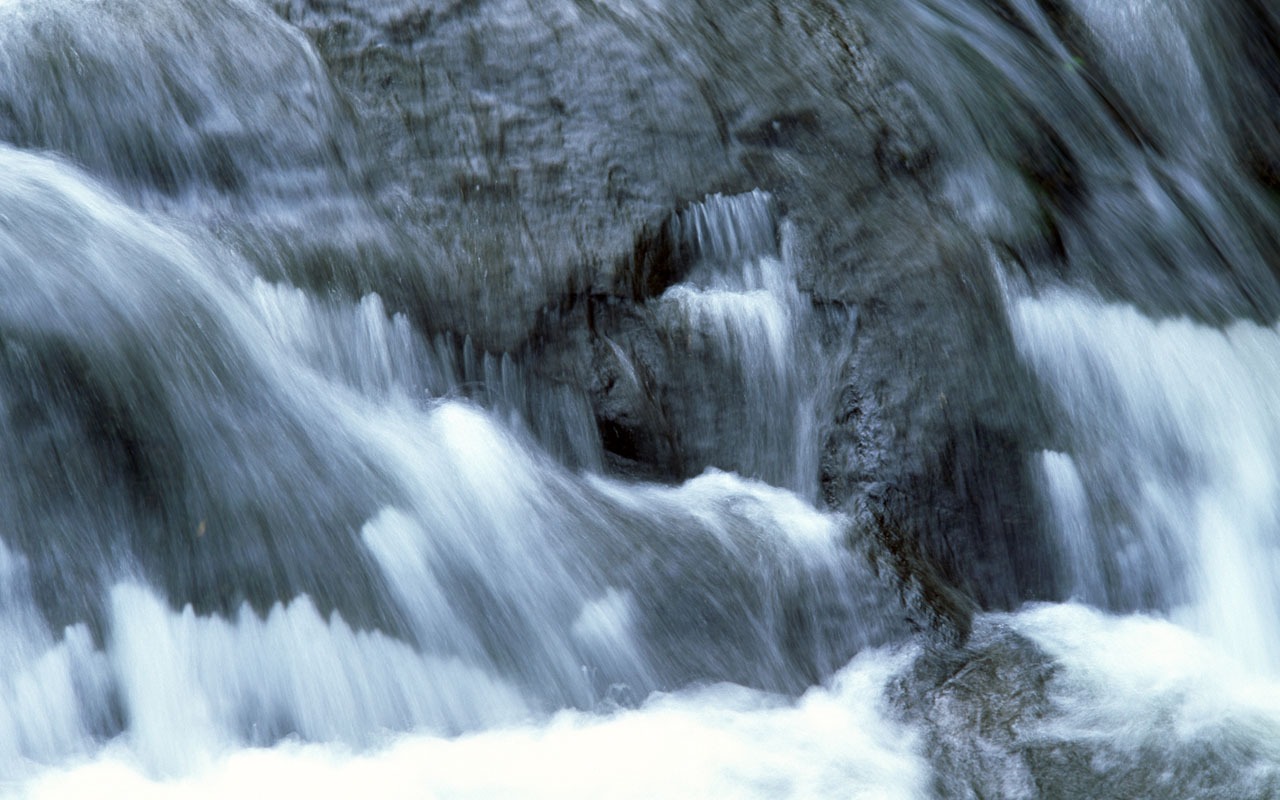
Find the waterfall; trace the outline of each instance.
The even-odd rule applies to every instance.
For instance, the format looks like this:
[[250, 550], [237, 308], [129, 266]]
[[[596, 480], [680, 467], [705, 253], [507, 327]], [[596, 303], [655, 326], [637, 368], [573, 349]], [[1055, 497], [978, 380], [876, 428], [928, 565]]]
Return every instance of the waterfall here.
[[[899, 12], [911, 21], [893, 29], [928, 54], [905, 68], [958, 79], [943, 85], [920, 82], [940, 94], [933, 109], [954, 132], [942, 145], [960, 164], [949, 190], [957, 208], [990, 233], [1015, 346], [1046, 394], [1050, 447], [1032, 458], [1045, 510], [1057, 537], [1056, 568], [1068, 595], [1105, 608], [1169, 613], [1261, 669], [1275, 666], [1280, 622], [1276, 615], [1279, 479], [1272, 455], [1277, 356], [1274, 323], [1279, 295], [1269, 250], [1278, 228], [1269, 188], [1243, 169], [1238, 117], [1252, 112], [1226, 104], [1246, 80], [1246, 50], [1229, 48], [1230, 35], [1247, 41], [1247, 12], [1223, 15], [1207, 3], [1087, 2], [1001, 4], [998, 14], [978, 3], [924, 2]], [[982, 84], [971, 80], [975, 69], [990, 79]]]
[[1242, 320], [1221, 331], [1185, 320], [1152, 321], [1135, 310], [1076, 295], [1059, 293], [1015, 303], [1014, 327], [1026, 357], [1053, 392], [1072, 451], [1044, 454], [1044, 481], [1053, 498], [1068, 570], [1080, 599], [1106, 607], [1167, 608], [1194, 628], [1217, 638], [1240, 659], [1263, 669], [1273, 668], [1280, 658], [1280, 571], [1280, 472], [1276, 460], [1280, 438], [1272, 412], [1280, 398], [1280, 332]]
[[1260, 0], [927, 0], [743, 5], [639, 1], [309, 2], [302, 0], [0, 0], [0, 797], [249, 795], [514, 797], [1274, 797], [1280, 794], [1280, 319], [1279, 15]]
[[[704, 376], [682, 400], [679, 416], [698, 422], [692, 429], [696, 440], [683, 443], [704, 461], [815, 498], [818, 454], [816, 423], [821, 374], [807, 300], [795, 285], [797, 268], [787, 226], [780, 225], [772, 197], [757, 190], [740, 196], [711, 196], [679, 213], [673, 225], [694, 252], [695, 265], [686, 279], [666, 289], [659, 302], [672, 349]], [[717, 384], [707, 382], [714, 374]]]

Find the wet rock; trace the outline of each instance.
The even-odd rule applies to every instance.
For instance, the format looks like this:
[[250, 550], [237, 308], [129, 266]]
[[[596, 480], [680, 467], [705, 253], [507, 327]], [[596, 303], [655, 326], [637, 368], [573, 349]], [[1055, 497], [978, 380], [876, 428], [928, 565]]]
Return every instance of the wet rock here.
[[672, 259], [662, 255], [660, 240], [646, 246], [645, 227], [660, 236], [663, 222], [680, 203], [716, 189], [750, 189], [727, 155], [693, 65], [675, 48], [661, 48], [655, 41], [662, 31], [602, 4], [433, 3], [409, 13], [394, 7], [367, 8], [365, 4], [295, 2], [278, 6], [281, 13], [308, 33], [357, 111], [368, 152], [379, 154], [371, 178], [375, 198], [412, 237], [430, 242], [433, 306], [423, 322], [443, 328], [465, 329], [492, 351], [517, 349], [529, 335], [540, 309], [568, 291], [571, 284], [613, 287], [620, 266], [637, 257], [643, 274], [657, 281]]
[[946, 798], [1028, 798], [1037, 796], [1037, 783], [1022, 740], [1024, 730], [1053, 713], [1047, 686], [1055, 671], [1052, 660], [1031, 641], [1013, 631], [997, 629], [982, 630], [967, 647], [927, 650], [906, 674], [888, 688], [888, 698], [907, 718], [925, 728], [924, 752], [928, 753], [934, 769], [936, 796]]
[[[1121, 729], [1126, 720], [1116, 719], [1118, 698], [1105, 696], [1125, 691], [1110, 685], [1095, 689], [1069, 665], [1056, 661], [1031, 639], [1006, 626], [1000, 616], [981, 619], [965, 646], [925, 649], [910, 669], [889, 685], [886, 698], [902, 715], [925, 732], [922, 747], [934, 767], [934, 795], [940, 798], [1126, 798], [1265, 798], [1277, 791], [1275, 769], [1265, 734], [1224, 737], [1216, 725], [1189, 721], [1174, 734], [1139, 725], [1128, 736]], [[1171, 691], [1169, 725], [1176, 725], [1182, 703], [1194, 702]]]

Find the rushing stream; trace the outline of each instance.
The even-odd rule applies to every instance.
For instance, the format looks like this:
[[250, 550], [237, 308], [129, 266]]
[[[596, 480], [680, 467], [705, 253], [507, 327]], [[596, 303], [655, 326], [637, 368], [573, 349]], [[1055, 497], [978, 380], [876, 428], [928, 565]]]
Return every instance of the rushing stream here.
[[[1107, 609], [1163, 609], [1262, 671], [1280, 669], [1278, 469], [1274, 424], [1280, 344], [1274, 325], [1278, 299], [1274, 242], [1280, 224], [1274, 183], [1242, 176], [1241, 151], [1256, 159], [1275, 132], [1256, 109], [1232, 104], [1237, 97], [1253, 96], [1250, 34], [1268, 35], [1242, 26], [1275, 24], [1262, 10], [1223, 15], [1202, 3], [1084, 2], [1072, 5], [1009, 3], [1005, 13], [1025, 23], [1022, 32], [953, 4], [919, 4], [917, 27], [964, 43], [930, 49], [940, 60], [955, 59], [974, 47], [1000, 72], [998, 84], [950, 86], [957, 98], [937, 106], [956, 132], [957, 159], [968, 163], [954, 187], [958, 200], [1001, 237], [1015, 236], [1009, 209], [1026, 202], [1048, 207], [1060, 255], [1046, 276], [1033, 257], [1016, 266], [1003, 257], [1008, 311], [1017, 350], [1049, 392], [1055, 447], [1042, 453], [1042, 482], [1060, 542], [1061, 568], [1070, 595]], [[1049, 152], [1038, 169], [1013, 152], [1017, 138], [1030, 137]], [[1012, 131], [981, 114], [1002, 104], [1014, 119]], [[1263, 68], [1276, 66], [1276, 51], [1263, 51]]]
[[[974, 232], [997, 310], [974, 303], [974, 325], [1011, 341], [1009, 361], [982, 367], [1024, 381], [1001, 415], [1017, 422], [1046, 581], [1025, 606], [979, 610], [955, 632], [920, 610], [937, 575], [969, 588], [1002, 565], [963, 576], [894, 560], [902, 546], [869, 531], [864, 500], [884, 489], [870, 437], [914, 424], [888, 415], [898, 383], [849, 401], [867, 325], [883, 325], [884, 309], [819, 297], [833, 254], [802, 195], [804, 170], [752, 173], [758, 188], [728, 192], [719, 178], [641, 225], [622, 278], [534, 308], [560, 273], [533, 212], [508, 219], [497, 203], [547, 197], [566, 242], [596, 241], [572, 186], [574, 163], [547, 164], [509, 152], [552, 133], [576, 147], [561, 98], [536, 125], [491, 92], [473, 92], [470, 123], [488, 148], [458, 156], [461, 223], [439, 199], [414, 205], [431, 181], [372, 146], [389, 128], [329, 73], [348, 68], [363, 82], [393, 50], [423, 59], [422, 98], [458, 77], [414, 36], [477, 11], [464, 3], [258, 3], [253, 0], [0, 0], [0, 787], [12, 797], [881, 797], [1280, 797], [1280, 166], [1280, 115], [1253, 109], [1280, 100], [1280, 18], [1257, 2], [1225, 14], [1207, 0], [928, 0], [849, 2], [877, 52], [915, 91], [935, 142], [925, 160], [939, 173], [933, 204]], [[637, 66], [702, 23], [675, 2], [481, 5], [494, 36], [549, 37], [604, 23], [632, 37], [610, 54]], [[810, 154], [802, 138], [824, 112], [799, 109], [748, 133], [715, 119], [720, 135]], [[833, 424], [855, 426], [858, 498], [831, 497]], [[607, 207], [625, 214], [627, 165], [609, 163]], [[529, 272], [486, 256], [486, 237], [529, 254]], [[406, 37], [364, 42], [354, 32], [376, 24]], [[407, 149], [421, 156], [455, 146], [423, 137]], [[663, 159], [675, 133], [643, 129]], [[817, 218], [852, 214], [827, 197]], [[499, 175], [501, 159], [520, 161], [520, 178]], [[907, 302], [912, 330], [932, 313]], [[313, 15], [338, 22], [317, 36]]]

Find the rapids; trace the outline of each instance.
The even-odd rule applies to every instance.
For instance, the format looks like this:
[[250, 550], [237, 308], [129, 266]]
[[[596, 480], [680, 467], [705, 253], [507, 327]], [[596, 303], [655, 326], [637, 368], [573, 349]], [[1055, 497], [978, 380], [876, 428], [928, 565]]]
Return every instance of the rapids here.
[[384, 796], [389, 797], [1274, 797], [1280, 794], [1280, 422], [1280, 16], [1259, 0], [939, 0], [773, 3], [755, 10], [699, 2], [182, 0], [0, 0], [0, 794], [16, 797]]

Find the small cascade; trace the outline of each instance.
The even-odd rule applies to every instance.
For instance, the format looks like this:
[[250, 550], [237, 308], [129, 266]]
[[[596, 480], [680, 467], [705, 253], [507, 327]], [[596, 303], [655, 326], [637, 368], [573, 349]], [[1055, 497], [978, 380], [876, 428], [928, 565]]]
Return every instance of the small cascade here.
[[[1280, 397], [1279, 287], [1274, 266], [1277, 221], [1273, 180], [1250, 165], [1276, 152], [1272, 83], [1274, 12], [1255, 3], [1230, 10], [1204, 0], [1158, 3], [1141, 0], [1065, 0], [1061, 2], [924, 0], [892, 6], [879, 23], [898, 51], [912, 54], [899, 62], [924, 94], [939, 148], [952, 165], [944, 186], [954, 208], [990, 237], [1004, 264], [998, 269], [1021, 282], [1007, 300], [1013, 342], [1047, 394], [1049, 447], [1035, 458], [1044, 509], [1057, 533], [1059, 586], [1079, 599], [1112, 610], [1169, 612], [1254, 666], [1273, 669], [1280, 660], [1280, 460], [1274, 409]], [[1272, 97], [1266, 104], [1239, 99]]]
[[68, 627], [59, 640], [49, 633], [32, 601], [28, 562], [0, 540], [0, 639], [5, 643], [0, 653], [0, 776], [12, 765], [25, 761], [50, 762], [72, 755], [86, 755], [91, 749], [94, 737], [107, 727], [113, 714], [105, 688], [109, 685], [109, 666], [103, 654], [95, 651], [91, 635], [85, 625]]
[[1178, 619], [1213, 637], [1244, 662], [1270, 670], [1280, 661], [1280, 425], [1274, 412], [1280, 405], [1280, 329], [1241, 321], [1219, 330], [1185, 320], [1152, 320], [1132, 308], [1102, 302], [1078, 293], [1058, 291], [1015, 301], [1012, 319], [1020, 350], [1056, 401], [1067, 451], [1044, 453], [1042, 464], [1046, 493], [1060, 534], [1067, 582], [1080, 599], [1111, 608], [1170, 608]]
[[0, 696], [6, 700], [0, 768], [13, 775], [25, 764], [54, 763], [93, 748], [94, 737], [122, 735], [145, 770], [160, 777], [202, 770], [217, 751], [244, 745], [271, 745], [286, 737], [367, 747], [388, 730], [450, 735], [528, 719], [567, 706], [602, 710], [633, 705], [654, 691], [712, 677], [773, 690], [796, 691], [839, 668], [855, 651], [898, 635], [900, 626], [860, 554], [846, 548], [843, 519], [815, 511], [790, 493], [712, 472], [676, 488], [633, 486], [594, 477], [584, 482], [522, 446], [481, 411], [445, 402], [425, 415], [402, 408], [330, 407], [336, 425], [394, 477], [400, 499], [365, 522], [359, 539], [408, 629], [404, 638], [353, 626], [336, 610], [326, 615], [305, 595], [278, 602], [263, 615], [245, 603], [235, 615], [210, 614], [179, 607], [146, 582], [122, 579], [106, 591], [103, 643], [80, 624], [52, 637], [32, 601], [21, 558], [2, 550], [7, 658], [0, 665]]
[[[796, 287], [794, 257], [788, 246], [788, 227], [780, 222], [772, 196], [759, 190], [737, 196], [712, 195], [678, 214], [672, 226], [694, 253], [695, 265], [686, 280], [667, 289], [660, 302], [670, 346], [693, 371], [688, 382], [696, 388], [679, 411], [682, 419], [694, 420], [682, 445], [702, 462], [791, 489], [807, 497], [816, 497], [817, 447], [815, 436], [816, 369], [809, 320], [809, 304]], [[715, 375], [723, 382], [712, 386], [696, 375]]]
[[727, 196], [719, 194], [709, 195], [701, 202], [692, 204], [674, 216], [673, 226], [676, 236], [683, 239], [703, 261], [734, 267], [767, 255], [777, 255], [779, 247], [778, 215], [772, 196], [758, 188], [748, 193]]

